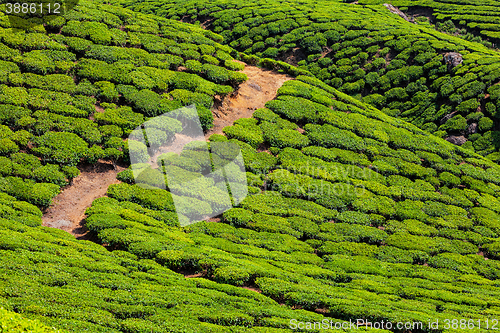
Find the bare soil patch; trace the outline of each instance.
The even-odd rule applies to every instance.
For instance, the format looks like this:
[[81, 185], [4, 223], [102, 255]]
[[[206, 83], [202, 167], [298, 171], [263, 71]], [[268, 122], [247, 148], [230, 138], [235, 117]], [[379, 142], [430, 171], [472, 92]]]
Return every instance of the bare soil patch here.
[[279, 59], [280, 60], [285, 62], [294, 66], [298, 66], [298, 62], [307, 58], [307, 56], [302, 50], [300, 47], [297, 47], [284, 53]]
[[480, 256], [481, 256], [486, 260], [490, 259], [489, 258], [488, 259], [482, 250], [481, 250], [476, 254]]
[[218, 223], [222, 221], [222, 215], [217, 215], [219, 216], [212, 217], [206, 220], [209, 222], [211, 222]]
[[81, 174], [73, 180], [73, 183], [62, 189], [61, 193], [53, 199], [53, 204], [47, 209], [42, 218], [42, 224], [48, 227], [52, 227], [64, 230], [72, 234], [77, 238], [86, 239], [88, 230], [84, 225], [85, 213], [86, 208], [90, 207], [93, 201], [98, 198], [105, 196], [109, 185], [120, 182], [116, 178], [117, 173], [126, 168], [119, 166], [114, 170], [112, 164], [104, 161], [100, 161], [94, 165], [85, 165], [80, 168]]
[[321, 54], [320, 59], [323, 58], [329, 54], [334, 50], [328, 47], [323, 47], [323, 50]]
[[277, 90], [281, 87], [284, 82], [293, 79], [293, 77], [285, 74], [281, 74], [274, 71], [269, 70], [247, 65], [242, 72], [248, 76], [248, 80], [239, 86], [239, 88], [232, 95], [227, 97], [213, 110], [214, 116], [214, 127], [206, 133], [205, 138], [215, 133], [221, 134], [224, 127], [232, 125], [235, 120], [241, 118], [250, 118], [256, 109], [264, 107], [266, 102], [275, 98]]
[[199, 272], [201, 273], [191, 274], [184, 275], [185, 278], [193, 278], [204, 277], [205, 274], [203, 272]]
[[406, 13], [414, 18], [421, 16], [427, 17], [432, 25], [436, 23], [436, 19], [434, 15], [434, 11], [433, 9], [429, 7], [417, 6], [410, 6], [406, 12]]
[[95, 105], [95, 111], [100, 113], [104, 113], [105, 111], [106, 110], [102, 107], [98, 105]]
[[248, 282], [241, 286], [241, 288], [253, 291], [258, 293], [262, 293], [262, 290], [256, 285], [254, 283]]

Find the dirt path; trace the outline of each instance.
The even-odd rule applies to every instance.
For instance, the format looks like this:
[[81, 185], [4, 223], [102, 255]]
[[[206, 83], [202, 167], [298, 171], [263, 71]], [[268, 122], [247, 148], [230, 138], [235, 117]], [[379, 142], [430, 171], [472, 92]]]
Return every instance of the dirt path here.
[[84, 167], [80, 170], [81, 174], [73, 180], [73, 184], [66, 187], [53, 199], [53, 203], [44, 214], [42, 218], [42, 222], [44, 226], [53, 227], [67, 231], [72, 234], [77, 238], [85, 238], [87, 230], [83, 223], [86, 208], [90, 207], [93, 201], [97, 198], [105, 195], [109, 185], [120, 182], [116, 178], [117, 173], [125, 169], [119, 166], [114, 170], [112, 164], [104, 162], [95, 165], [95, 172], [93, 167], [89, 165]]
[[214, 127], [205, 134], [206, 138], [215, 133], [221, 134], [224, 127], [232, 125], [235, 120], [241, 118], [250, 118], [256, 109], [264, 107], [266, 102], [275, 98], [277, 90], [281, 87], [284, 82], [293, 79], [291, 76], [264, 69], [254, 66], [247, 65], [242, 72], [248, 76], [248, 80], [241, 85], [235, 94], [224, 99], [222, 105], [213, 110], [214, 114]]
[[[42, 220], [44, 226], [57, 228], [67, 231], [78, 238], [86, 238], [87, 229], [84, 225], [85, 213], [86, 208], [90, 207], [94, 200], [105, 195], [109, 185], [120, 182], [116, 179], [117, 173], [125, 169], [118, 166], [115, 171], [111, 164], [100, 161], [94, 168], [90, 165], [81, 168], [81, 175], [74, 179], [72, 184], [63, 189], [61, 193], [53, 199], [53, 203], [44, 214]], [[238, 90], [231, 96], [227, 97], [220, 106], [214, 109], [214, 128], [204, 135], [206, 139], [213, 133], [222, 134], [222, 129], [233, 124], [236, 119], [243, 118], [250, 118], [256, 109], [264, 107], [266, 102], [275, 98], [277, 91], [284, 82], [294, 78], [290, 76], [254, 66], [247, 65], [242, 72], [248, 76], [248, 80], [240, 86]]]

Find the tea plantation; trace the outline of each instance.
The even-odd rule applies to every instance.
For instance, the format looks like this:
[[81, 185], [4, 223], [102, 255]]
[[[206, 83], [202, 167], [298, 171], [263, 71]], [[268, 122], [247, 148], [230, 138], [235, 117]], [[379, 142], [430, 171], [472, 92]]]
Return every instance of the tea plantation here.
[[[200, 24], [224, 37], [224, 42], [238, 50], [249, 55], [282, 60], [309, 72], [322, 81], [378, 108], [390, 115], [398, 117], [410, 122], [425, 130], [495, 161], [500, 161], [498, 128], [500, 104], [500, 90], [497, 84], [500, 80], [500, 56], [498, 52], [479, 43], [471, 42], [454, 35], [438, 32], [428, 24], [414, 24], [407, 22], [381, 5], [362, 6], [357, 4], [332, 1], [268, 1], [264, 4], [259, 1], [181, 1], [173, 0], [165, 1], [147, 0], [141, 1], [115, 0], [115, 2], [136, 10]], [[444, 62], [444, 54], [458, 52], [464, 61], [456, 66]], [[463, 2], [457, 2], [454, 6], [448, 2], [441, 4], [448, 9], [454, 8], [462, 14]], [[486, 17], [496, 20], [497, 6]], [[419, 5], [418, 1], [406, 1], [403, 5]], [[432, 7], [434, 2], [430, 1], [425, 4]], [[464, 8], [463, 15], [471, 17]], [[491, 24], [492, 30], [499, 25]]]
[[[340, 324], [360, 320], [394, 323], [394, 327], [376, 332], [494, 332], [500, 317], [500, 170], [498, 152], [497, 110], [500, 106], [500, 58], [497, 51], [480, 44], [438, 32], [429, 27], [407, 23], [382, 7], [367, 7], [336, 2], [221, 1], [104, 3], [82, 0], [70, 13], [16, 29], [5, 15], [0, 18], [0, 323], [1, 332], [303, 332], [332, 332], [323, 326], [293, 328], [291, 322]], [[295, 77], [280, 87], [276, 97], [254, 112], [252, 118], [241, 118], [208, 139], [211, 146], [228, 141], [240, 147], [245, 164], [249, 195], [242, 202], [215, 219], [181, 227], [170, 191], [135, 183], [128, 155], [139, 148], [125, 138], [148, 119], [194, 103], [205, 131], [213, 126], [212, 108], [247, 80], [241, 61], [286, 72]], [[85, 164], [95, 164], [100, 159], [129, 167], [117, 175], [120, 183], [109, 186], [106, 197], [97, 198], [87, 210], [85, 224], [94, 241], [76, 239], [65, 231], [41, 226], [43, 213], [64, 186], [69, 186]], [[172, 166], [187, 169], [186, 177], [197, 177], [195, 150], [167, 160]], [[455, 67], [442, 63], [444, 52], [460, 51], [465, 62]], [[191, 205], [192, 212], [209, 215], [206, 205]], [[341, 332], [376, 331], [369, 327], [335, 329]], [[460, 146], [443, 139], [462, 136], [468, 140]], [[415, 328], [396, 328], [396, 323], [423, 323]], [[185, 131], [179, 126], [168, 135]], [[440, 327], [429, 327], [428, 323], [437, 321]], [[202, 24], [206, 29], [179, 20]]]
[[[52, 198], [79, 173], [76, 165], [82, 162], [95, 163], [99, 158], [114, 162], [128, 160], [128, 144], [122, 140], [136, 127], [147, 119], [187, 104], [195, 104], [204, 128], [209, 130], [214, 120], [210, 111], [215, 95], [224, 96], [232, 92], [234, 87], [246, 80], [246, 75], [236, 71], [240, 65], [232, 61], [231, 48], [218, 44], [222, 37], [195, 27], [169, 20], [149, 17], [116, 7], [96, 5], [89, 2], [82, 4], [64, 17], [59, 17], [29, 30], [11, 29], [4, 15], [0, 32], [0, 190], [17, 198], [42, 207], [48, 206]], [[198, 64], [197, 69], [180, 71], [183, 66], [190, 68], [190, 64]]]
[[[312, 77], [298, 76], [296, 80], [286, 82], [278, 92], [279, 96], [254, 113], [254, 119], [242, 119], [224, 130], [226, 136], [212, 135], [212, 142], [229, 140], [240, 145], [244, 155], [249, 182], [258, 193], [246, 198], [239, 207], [225, 212], [221, 222], [201, 222], [179, 230], [171, 216], [164, 215], [169, 197], [163, 190], [145, 189], [130, 182], [110, 186], [107, 198], [97, 199], [88, 210], [87, 226], [110, 248], [131, 253], [141, 259], [151, 260], [175, 271], [197, 273], [212, 282], [258, 288], [265, 296], [295, 309], [319, 312], [336, 319], [372, 318], [377, 321], [411, 321], [426, 322], [435, 318], [484, 318], [497, 316], [499, 261], [500, 204], [498, 200], [500, 168], [494, 163], [357, 101]], [[288, 328], [287, 320], [277, 319], [265, 324], [278, 328]], [[255, 149], [265, 144], [272, 155]], [[255, 320], [244, 325], [258, 325]]]

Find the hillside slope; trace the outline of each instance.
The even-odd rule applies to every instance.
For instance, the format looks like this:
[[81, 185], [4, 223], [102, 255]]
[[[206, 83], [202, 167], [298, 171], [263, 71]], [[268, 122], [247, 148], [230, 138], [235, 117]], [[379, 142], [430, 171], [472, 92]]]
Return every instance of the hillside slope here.
[[[42, 207], [48, 207], [53, 197], [79, 173], [76, 166], [82, 163], [93, 164], [100, 160], [116, 163], [128, 163], [129, 147], [124, 140], [134, 128], [147, 119], [189, 104], [195, 104], [203, 127], [207, 130], [213, 126], [213, 116], [210, 110], [216, 96], [220, 99], [233, 91], [247, 77], [238, 71], [243, 65], [233, 61], [230, 48], [216, 43], [220, 36], [195, 27], [169, 20], [149, 17], [116, 7], [99, 5], [84, 2], [64, 18], [60, 17], [26, 31], [9, 28], [10, 22], [4, 19], [0, 28], [0, 128], [1, 137], [0, 164], [0, 191]], [[182, 72], [186, 67], [196, 66], [196, 74]]]
[[[210, 137], [210, 145], [229, 141], [241, 147], [250, 194], [237, 208], [226, 211], [220, 218], [180, 228], [171, 193], [135, 184], [129, 168], [117, 174], [121, 183], [109, 186], [106, 197], [97, 198], [87, 210], [86, 226], [100, 244], [78, 239], [61, 230], [41, 226], [42, 211], [62, 186], [66, 186], [86, 164], [103, 159], [128, 166], [129, 145], [122, 139], [146, 119], [195, 102], [206, 131], [212, 126], [214, 101], [228, 95], [246, 79], [231, 47], [219, 44], [221, 37], [215, 33], [169, 19], [136, 13], [119, 7], [82, 1], [66, 18], [53, 20], [28, 32], [12, 31], [4, 19], [0, 31], [1, 76], [0, 117], [2, 123], [0, 197], [0, 306], [68, 332], [292, 332], [294, 321], [338, 323], [360, 319], [389, 322], [423, 322], [411, 332], [446, 332], [447, 328], [428, 329], [427, 322], [454, 318], [484, 320], [500, 316], [500, 166], [469, 150], [452, 144], [343, 93], [312, 76], [298, 76], [283, 83], [275, 98], [253, 112], [253, 118], [243, 118]], [[190, 168], [198, 162], [196, 152], [167, 160], [174, 166]], [[204, 215], [207, 207], [191, 206], [192, 210]], [[196, 177], [196, 170], [185, 173]]]
[[[151, 258], [171, 269], [190, 275], [194, 274], [218, 282], [257, 289], [264, 295], [294, 308], [317, 312], [338, 320], [354, 320], [358, 318], [371, 318], [376, 321], [414, 321], [443, 320], [449, 317], [482, 318], [495, 315], [499, 291], [496, 285], [499, 270], [500, 194], [500, 168], [494, 163], [359, 102], [312, 78], [298, 77], [280, 87], [277, 99], [268, 102], [265, 108], [256, 110], [252, 119], [241, 119], [223, 130], [226, 136], [212, 135], [212, 142], [229, 140], [241, 146], [254, 195], [247, 197], [240, 206], [224, 213], [221, 222], [201, 222], [182, 229], [155, 225], [151, 217], [166, 207], [165, 200], [171, 200], [163, 190], [148, 190], [131, 183], [109, 186], [108, 198], [96, 200], [88, 212], [87, 226], [109, 247], [134, 253], [141, 258]], [[272, 326], [287, 328], [286, 321], [274, 321]], [[255, 149], [267, 145], [272, 155]], [[144, 216], [130, 216], [130, 208]], [[129, 199], [140, 205], [129, 205]]]
[[[436, 31], [432, 28], [407, 22], [381, 5], [368, 7], [349, 3], [317, 1], [270, 1], [263, 4], [258, 1], [248, 1], [243, 4], [239, 1], [159, 1], [151, 0], [140, 1], [114, 0], [132, 9], [199, 24], [223, 36], [224, 42], [240, 51], [262, 57], [280, 59], [310, 71], [320, 80], [381, 109], [386, 113], [409, 121], [423, 129], [496, 161], [500, 160], [498, 111], [500, 107], [500, 54], [496, 51], [474, 42]], [[454, 64], [444, 62], [445, 55], [454, 52], [459, 53], [458, 61]]]

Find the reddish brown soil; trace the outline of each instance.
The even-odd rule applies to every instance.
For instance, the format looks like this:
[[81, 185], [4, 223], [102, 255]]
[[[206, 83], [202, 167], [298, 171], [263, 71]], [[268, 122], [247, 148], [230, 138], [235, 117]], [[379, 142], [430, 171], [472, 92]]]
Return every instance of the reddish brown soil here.
[[215, 133], [221, 134], [224, 127], [232, 125], [235, 120], [241, 118], [250, 118], [256, 109], [264, 107], [266, 102], [275, 98], [277, 91], [284, 82], [293, 79], [291, 76], [264, 69], [254, 66], [247, 65], [242, 72], [248, 76], [248, 80], [239, 86], [238, 90], [230, 96], [226, 97], [222, 102], [220, 106], [213, 110], [214, 116], [214, 127], [205, 134], [206, 138]]
[[255, 286], [250, 286], [244, 285], [242, 286], [241, 287], [241, 288], [253, 291], [258, 293], [262, 293], [262, 290]]
[[485, 260], [489, 260], [488, 259], [485, 255], [483, 251], [479, 251], [477, 254], [477, 255], [482, 256]]
[[61, 193], [53, 199], [53, 203], [47, 210], [42, 218], [43, 224], [45, 226], [57, 228], [67, 231], [78, 238], [85, 238], [85, 235], [88, 231], [84, 225], [85, 213], [86, 208], [90, 207], [94, 200], [105, 195], [109, 185], [120, 182], [116, 178], [117, 173], [125, 169], [119, 165], [115, 171], [111, 163], [100, 161], [95, 166], [89, 165], [80, 168], [81, 174], [73, 180], [72, 184], [62, 189]]
[[200, 24], [200, 25], [203, 29], [207, 29], [215, 19], [213, 18], [211, 19], [207, 19]]
[[323, 47], [323, 50], [321, 54], [320, 58], [323, 58], [329, 54], [333, 51], [331, 48], [327, 47]]
[[288, 51], [282, 55], [279, 59], [280, 60], [294, 66], [298, 66], [298, 62], [307, 58], [307, 56], [302, 50], [300, 47], [296, 47], [291, 50]]
[[103, 107], [96, 105], [95, 104], [95, 108], [96, 112], [103, 113], [105, 112], [105, 109]]
[[184, 275], [186, 279], [187, 278], [194, 278], [203, 277], [204, 275], [204, 273], [195, 273], [197, 274], [192, 274]]

